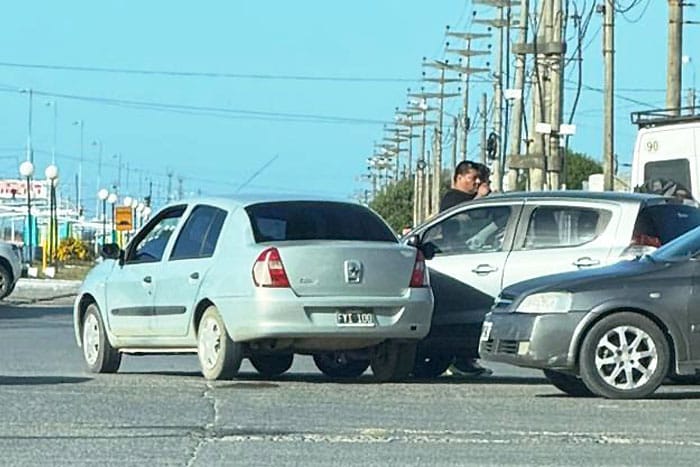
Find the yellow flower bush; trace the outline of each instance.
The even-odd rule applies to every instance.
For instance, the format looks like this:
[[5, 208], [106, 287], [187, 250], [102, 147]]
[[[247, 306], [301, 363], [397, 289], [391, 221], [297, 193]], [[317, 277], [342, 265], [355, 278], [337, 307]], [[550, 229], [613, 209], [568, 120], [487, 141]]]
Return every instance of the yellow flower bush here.
[[57, 252], [57, 259], [62, 262], [75, 261], [85, 261], [91, 259], [91, 252], [85, 242], [75, 238], [71, 237], [64, 239], [60, 242]]

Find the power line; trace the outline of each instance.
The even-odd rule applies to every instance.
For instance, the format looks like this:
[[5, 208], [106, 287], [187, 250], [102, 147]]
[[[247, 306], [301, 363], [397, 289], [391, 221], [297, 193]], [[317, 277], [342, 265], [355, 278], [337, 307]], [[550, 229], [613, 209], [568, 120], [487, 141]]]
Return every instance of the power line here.
[[396, 77], [369, 77], [347, 76], [299, 75], [284, 75], [257, 73], [198, 72], [191, 71], [153, 70], [107, 67], [37, 64], [6, 62], [0, 62], [0, 67], [51, 70], [79, 72], [131, 74], [138, 75], [156, 75], [176, 77], [193, 77], [239, 79], [266, 80], [309, 81], [315, 81], [357, 83], [409, 83], [421, 81], [419, 79]]

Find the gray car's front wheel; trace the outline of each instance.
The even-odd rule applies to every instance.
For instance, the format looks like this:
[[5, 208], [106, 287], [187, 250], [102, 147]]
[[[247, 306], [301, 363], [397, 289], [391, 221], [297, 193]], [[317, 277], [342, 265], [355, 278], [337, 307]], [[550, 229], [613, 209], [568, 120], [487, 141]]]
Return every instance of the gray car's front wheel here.
[[199, 324], [197, 336], [198, 342], [198, 356], [203, 376], [208, 380], [231, 379], [236, 375], [240, 367], [243, 356], [242, 345], [233, 341], [230, 337], [218, 310], [215, 306], [210, 306], [205, 311]]
[[84, 359], [90, 371], [94, 373], [113, 373], [117, 371], [120, 365], [121, 359], [121, 353], [111, 345], [106, 334], [106, 331], [97, 305], [93, 303], [87, 307], [82, 323], [82, 346]]
[[647, 317], [631, 312], [620, 312], [609, 316], [601, 320], [593, 326], [584, 339], [580, 354], [580, 372], [582, 380], [591, 391], [606, 398], [621, 399], [643, 398], [653, 393], [667, 376], [670, 363], [669, 345], [664, 334], [658, 326]]
[[13, 291], [12, 275], [8, 269], [4, 266], [0, 264], [0, 299], [2, 299], [9, 295]]

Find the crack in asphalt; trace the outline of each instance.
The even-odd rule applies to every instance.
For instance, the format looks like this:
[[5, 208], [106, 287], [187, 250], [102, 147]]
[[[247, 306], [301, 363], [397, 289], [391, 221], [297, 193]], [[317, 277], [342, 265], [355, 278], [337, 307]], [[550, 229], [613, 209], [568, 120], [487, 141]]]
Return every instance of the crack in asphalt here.
[[213, 395], [214, 387], [210, 382], [206, 382], [206, 388], [203, 392], [202, 397], [205, 401], [209, 402], [212, 414], [211, 418], [211, 422], [206, 424], [201, 431], [195, 431], [190, 434], [199, 441], [194, 448], [192, 453], [186, 465], [190, 467], [194, 465], [201, 450], [207, 443], [217, 438], [215, 427], [219, 419], [219, 411], [216, 397]]

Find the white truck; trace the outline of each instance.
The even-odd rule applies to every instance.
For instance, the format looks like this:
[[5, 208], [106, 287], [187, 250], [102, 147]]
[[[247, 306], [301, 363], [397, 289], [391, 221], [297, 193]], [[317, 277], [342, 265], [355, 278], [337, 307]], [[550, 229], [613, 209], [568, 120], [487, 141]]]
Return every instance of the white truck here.
[[676, 196], [687, 199], [700, 200], [700, 108], [680, 108], [681, 115], [674, 115], [674, 110], [664, 109], [635, 112], [631, 114], [632, 123], [638, 125], [638, 132], [635, 144], [632, 165], [632, 187], [636, 190]]

